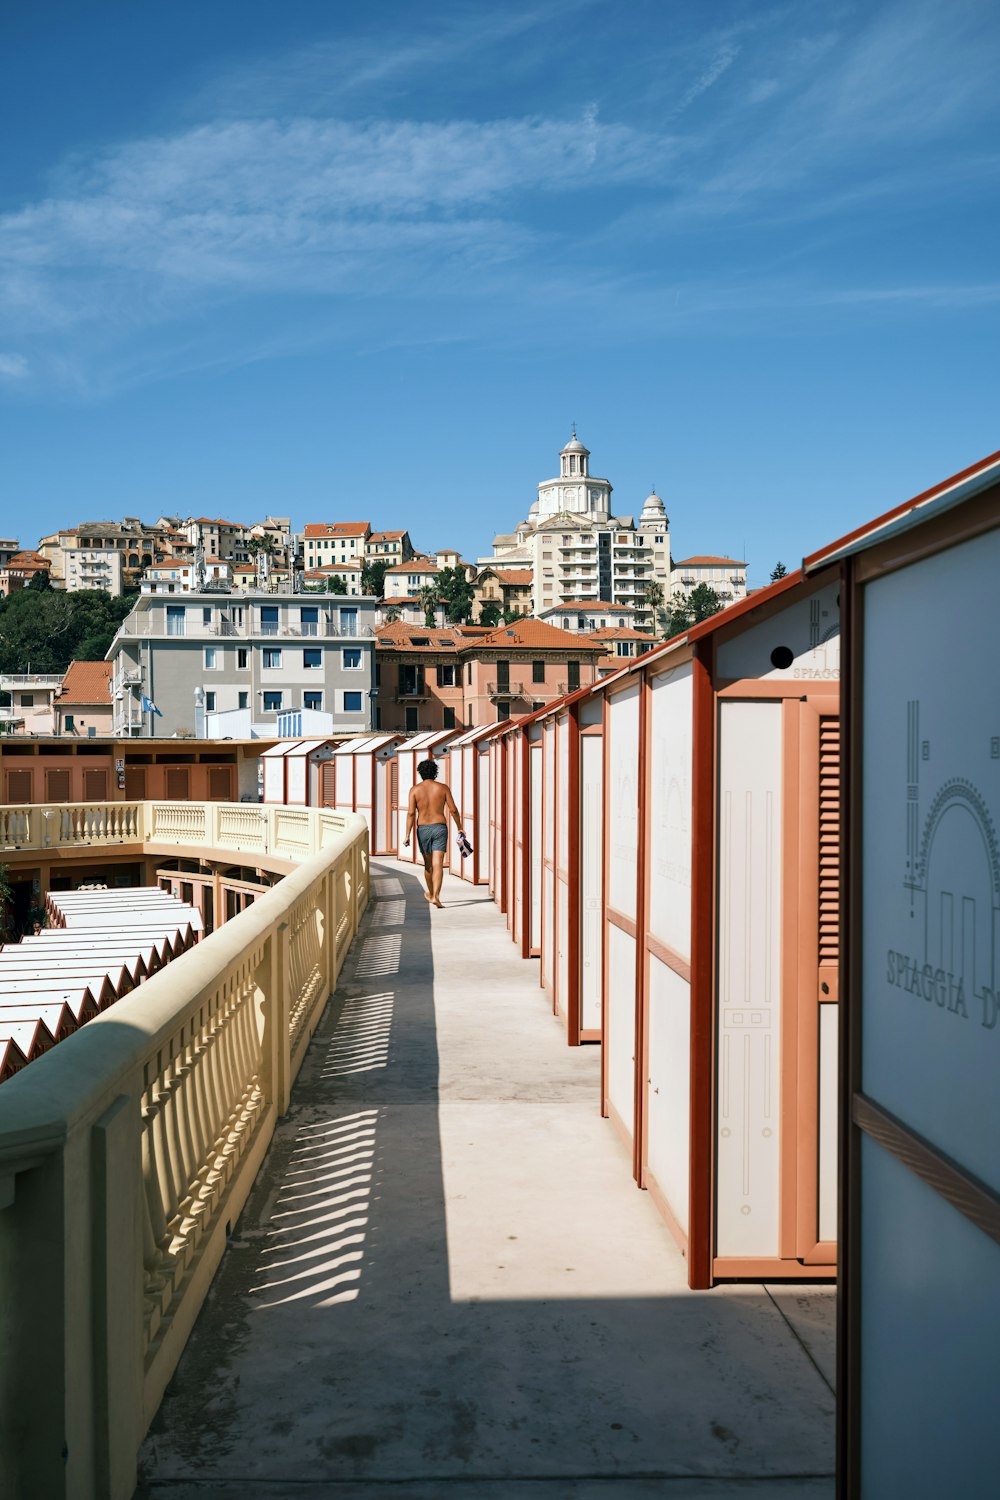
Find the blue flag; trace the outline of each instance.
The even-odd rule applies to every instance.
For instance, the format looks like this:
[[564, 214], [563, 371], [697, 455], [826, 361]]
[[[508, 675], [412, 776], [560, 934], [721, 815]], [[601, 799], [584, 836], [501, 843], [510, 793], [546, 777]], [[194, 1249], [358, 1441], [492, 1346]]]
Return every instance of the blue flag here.
[[144, 695], [141, 697], [141, 711], [151, 713], [162, 717], [162, 713], [151, 699]]

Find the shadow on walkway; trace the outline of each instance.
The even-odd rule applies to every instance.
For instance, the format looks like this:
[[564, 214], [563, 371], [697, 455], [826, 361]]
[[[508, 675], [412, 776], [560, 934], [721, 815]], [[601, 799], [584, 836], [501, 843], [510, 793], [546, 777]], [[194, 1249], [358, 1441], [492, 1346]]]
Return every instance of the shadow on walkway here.
[[541, 1498], [830, 1496], [833, 1402], [829, 1388], [764, 1291], [755, 1287], [692, 1295], [684, 1286], [683, 1264], [646, 1197], [632, 1187], [623, 1155], [595, 1109], [596, 1050], [565, 1049], [535, 985], [536, 969], [518, 962], [493, 906], [450, 881], [453, 908], [431, 914], [416, 876], [395, 865], [373, 865], [373, 901], [216, 1282], [143, 1450], [140, 1497], [383, 1497]]

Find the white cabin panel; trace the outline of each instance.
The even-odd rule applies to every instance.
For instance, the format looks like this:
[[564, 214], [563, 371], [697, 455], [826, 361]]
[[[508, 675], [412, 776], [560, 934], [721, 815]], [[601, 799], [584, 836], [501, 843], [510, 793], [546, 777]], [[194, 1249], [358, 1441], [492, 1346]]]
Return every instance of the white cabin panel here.
[[599, 1033], [601, 1026], [603, 946], [602, 940], [603, 926], [602, 898], [603, 876], [603, 745], [601, 736], [587, 735], [580, 739], [581, 809], [580, 869], [581, 995], [581, 1025], [584, 1030]]
[[690, 959], [691, 909], [691, 846], [693, 723], [693, 669], [690, 661], [651, 679], [649, 788], [650, 854], [649, 925], [652, 933], [684, 960]]
[[630, 1136], [634, 1135], [635, 1019], [635, 979], [636, 947], [634, 939], [620, 928], [609, 924], [607, 928], [609, 978], [607, 1028], [603, 1043], [607, 1051], [607, 1085], [609, 1101]]
[[649, 1070], [647, 1165], [680, 1228], [687, 1234], [688, 1215], [690, 1130], [690, 984], [651, 954], [649, 964], [648, 1066]]
[[639, 722], [640, 686], [636, 683], [608, 698], [608, 727], [609, 765], [608, 787], [609, 882], [608, 897], [611, 907], [626, 916], [635, 919], [637, 899]]
[[782, 709], [780, 702], [724, 701], [719, 708], [719, 841], [717, 1155], [717, 1253], [721, 1256], [774, 1256], [778, 1254], [780, 1130], [780, 1038]]

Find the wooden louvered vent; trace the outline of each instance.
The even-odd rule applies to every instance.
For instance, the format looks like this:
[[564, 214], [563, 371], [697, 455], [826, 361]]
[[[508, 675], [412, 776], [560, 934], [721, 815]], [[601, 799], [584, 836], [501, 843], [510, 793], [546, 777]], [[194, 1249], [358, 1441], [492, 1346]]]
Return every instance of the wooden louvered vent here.
[[819, 904], [818, 959], [821, 966], [837, 966], [839, 959], [840, 850], [840, 726], [837, 717], [825, 716], [820, 718], [819, 739]]

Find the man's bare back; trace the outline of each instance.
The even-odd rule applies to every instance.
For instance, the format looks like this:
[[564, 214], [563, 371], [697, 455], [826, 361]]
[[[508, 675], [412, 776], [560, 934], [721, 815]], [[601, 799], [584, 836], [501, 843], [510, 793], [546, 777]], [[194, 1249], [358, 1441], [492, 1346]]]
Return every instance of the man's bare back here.
[[457, 818], [457, 810], [449, 787], [427, 779], [415, 787], [411, 793], [416, 810], [416, 820], [417, 826], [446, 823], [449, 811]]
[[424, 860], [426, 889], [425, 897], [433, 906], [441, 906], [440, 894], [443, 877], [444, 860], [447, 849], [447, 822], [450, 815], [457, 827], [461, 826], [457, 807], [449, 788], [436, 782], [436, 767], [433, 762], [424, 762], [418, 769], [422, 779], [409, 793], [406, 833], [404, 843], [408, 845], [415, 829], [420, 850]]

